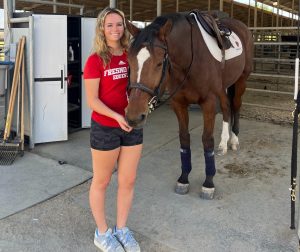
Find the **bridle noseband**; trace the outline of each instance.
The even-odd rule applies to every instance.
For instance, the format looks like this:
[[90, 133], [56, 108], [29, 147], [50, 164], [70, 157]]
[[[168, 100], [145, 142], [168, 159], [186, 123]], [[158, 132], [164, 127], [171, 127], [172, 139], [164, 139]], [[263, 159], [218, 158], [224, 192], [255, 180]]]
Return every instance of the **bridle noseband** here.
[[[128, 90], [135, 89], [133, 88], [139, 89], [149, 94], [151, 97], [150, 101], [148, 102], [149, 112], [150, 114], [157, 106], [157, 105], [159, 98], [160, 93], [162, 84], [165, 78], [166, 72], [167, 67], [169, 63], [168, 55], [167, 46], [158, 44], [154, 44], [151, 46], [156, 47], [158, 47], [164, 50], [164, 56], [162, 65], [162, 73], [161, 78], [159, 82], [159, 85], [153, 90], [149, 88], [143, 84], [138, 82], [139, 83], [136, 83], [130, 84], [130, 76], [128, 79], [129, 83], [128, 84]], [[143, 43], [143, 45], [150, 45], [149, 41], [148, 43]]]

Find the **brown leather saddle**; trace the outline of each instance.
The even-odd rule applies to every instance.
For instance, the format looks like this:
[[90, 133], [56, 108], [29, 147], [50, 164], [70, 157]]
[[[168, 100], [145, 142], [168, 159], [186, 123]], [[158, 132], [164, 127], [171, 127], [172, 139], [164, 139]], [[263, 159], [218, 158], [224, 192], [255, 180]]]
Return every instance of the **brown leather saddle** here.
[[205, 31], [213, 37], [216, 38], [218, 45], [221, 50], [225, 50], [230, 48], [232, 45], [228, 37], [231, 35], [231, 30], [223, 24], [221, 22], [217, 12], [201, 12], [198, 10], [192, 10], [189, 14], [193, 13], [194, 14], [195, 14], [198, 20], [201, 24]]

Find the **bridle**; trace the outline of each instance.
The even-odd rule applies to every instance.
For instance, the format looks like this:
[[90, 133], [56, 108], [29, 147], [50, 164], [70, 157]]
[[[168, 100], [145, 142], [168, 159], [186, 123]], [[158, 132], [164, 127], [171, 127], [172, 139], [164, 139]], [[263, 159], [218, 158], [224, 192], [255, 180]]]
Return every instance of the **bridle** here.
[[[149, 113], [150, 113], [160, 106], [162, 105], [176, 94], [184, 84], [190, 71], [193, 61], [193, 51], [192, 30], [192, 22], [188, 19], [189, 22], [191, 26], [191, 49], [192, 55], [190, 63], [188, 67], [188, 70], [184, 78], [179, 85], [175, 89], [167, 99], [162, 102], [158, 103], [160, 97], [159, 97], [162, 85], [166, 75], [166, 71], [169, 64], [170, 65], [168, 54], [168, 49], [167, 45], [153, 44], [152, 43], [152, 47], [158, 47], [163, 49], [164, 50], [164, 54], [162, 72], [160, 80], [158, 86], [153, 90], [149, 88], [142, 83], [139, 82], [131, 84], [129, 74], [130, 76], [130, 72], [129, 70], [128, 77], [128, 85], [127, 90], [129, 91], [134, 88], [139, 89], [149, 94], [151, 98], [148, 103]], [[146, 46], [151, 44], [151, 42], [146, 42], [142, 44]]]
[[[154, 44], [151, 46], [156, 47], [158, 47], [164, 50], [164, 56], [162, 66], [162, 74], [159, 83], [159, 85], [153, 90], [149, 88], [143, 84], [139, 82], [131, 84], [130, 83], [130, 78], [128, 78], [129, 81], [128, 86], [128, 90], [135, 89], [133, 88], [139, 89], [149, 94], [151, 98], [149, 102], [148, 101], [149, 112], [152, 112], [157, 106], [157, 105], [162, 84], [165, 78], [166, 74], [166, 70], [169, 63], [168, 53], [167, 46], [158, 44]], [[150, 41], [142, 44], [145, 46], [150, 45], [151, 45]]]

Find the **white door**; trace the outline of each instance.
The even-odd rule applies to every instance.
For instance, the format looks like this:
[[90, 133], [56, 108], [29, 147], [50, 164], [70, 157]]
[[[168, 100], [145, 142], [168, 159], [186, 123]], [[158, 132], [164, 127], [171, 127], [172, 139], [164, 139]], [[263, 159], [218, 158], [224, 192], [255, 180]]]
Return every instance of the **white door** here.
[[[81, 25], [81, 34], [82, 56], [82, 71], [83, 73], [84, 66], [87, 59], [90, 54], [91, 54], [94, 36], [95, 36], [96, 18], [82, 18]], [[83, 77], [82, 79], [82, 110], [82, 127], [85, 128], [90, 127], [91, 119], [91, 112], [92, 112], [88, 106], [87, 105], [86, 96]]]
[[35, 143], [59, 141], [68, 140], [67, 93], [65, 80], [67, 68], [67, 16], [63, 15], [33, 15], [34, 19], [33, 37], [34, 63], [34, 117], [33, 134]]

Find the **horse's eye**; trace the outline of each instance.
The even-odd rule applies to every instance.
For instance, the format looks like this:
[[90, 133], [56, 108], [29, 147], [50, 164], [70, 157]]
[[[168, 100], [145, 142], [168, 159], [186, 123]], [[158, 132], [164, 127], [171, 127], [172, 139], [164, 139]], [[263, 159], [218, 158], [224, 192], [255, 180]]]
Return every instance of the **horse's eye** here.
[[157, 64], [157, 67], [159, 67], [163, 64], [161, 62]]

